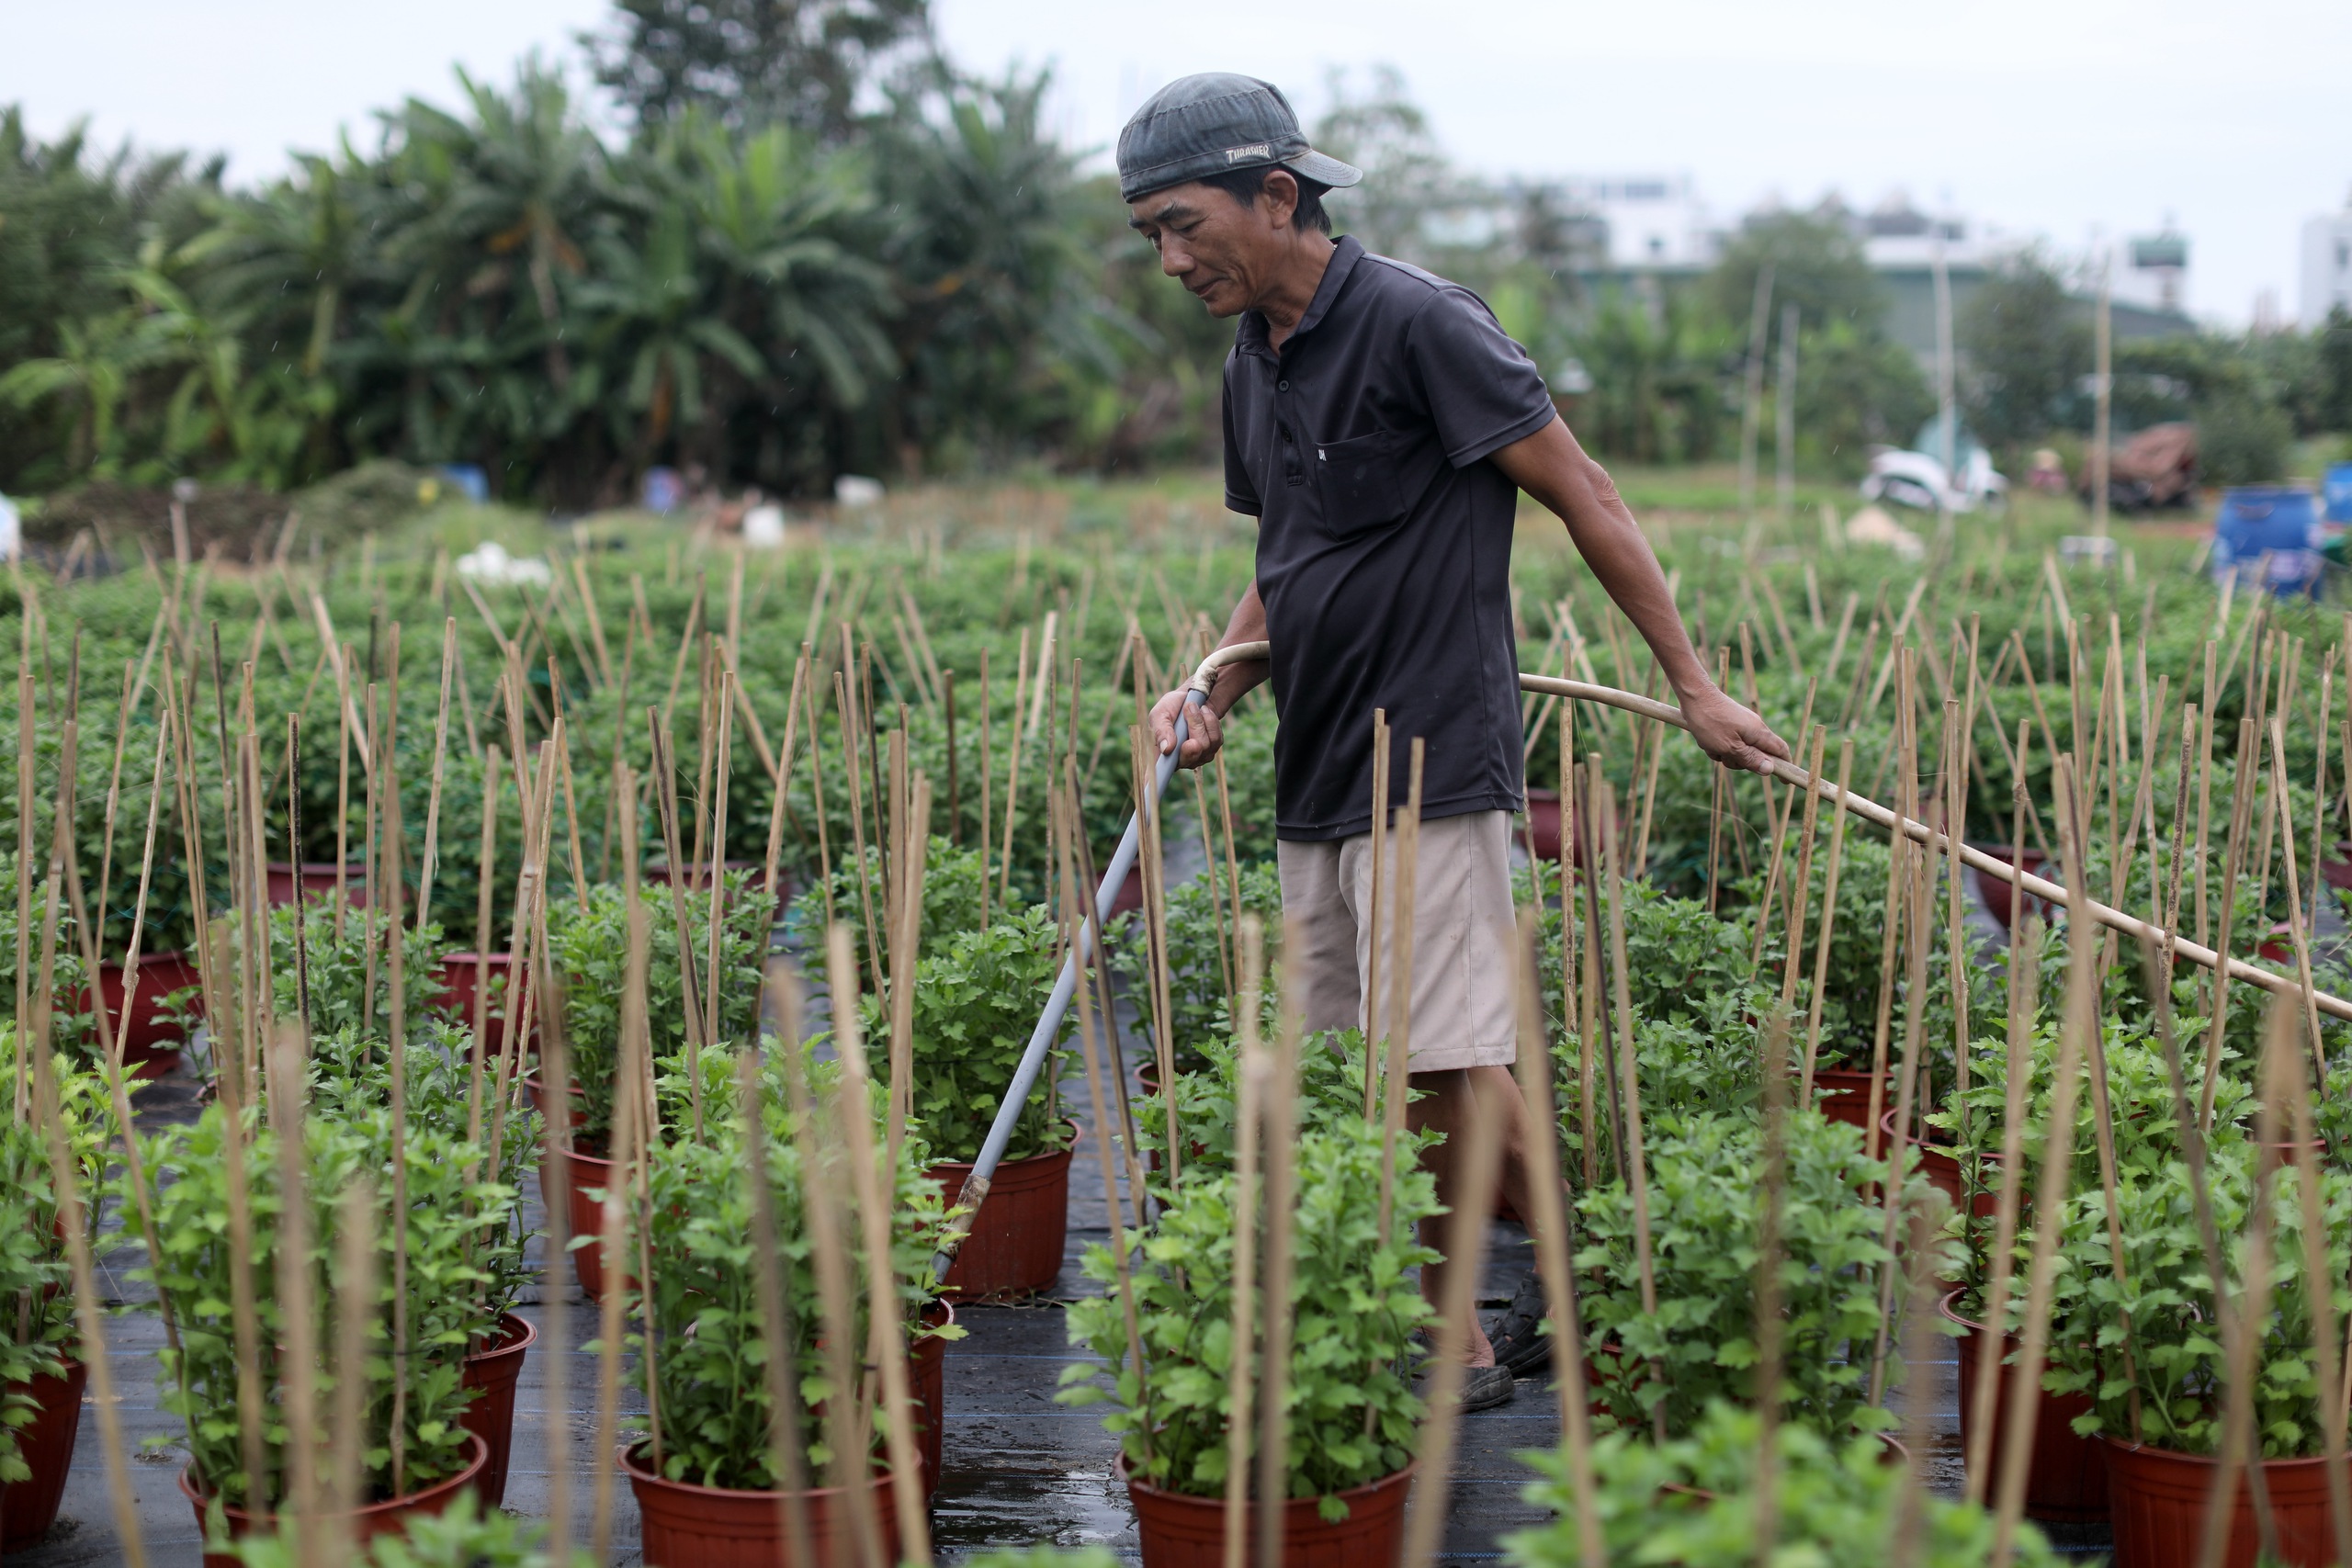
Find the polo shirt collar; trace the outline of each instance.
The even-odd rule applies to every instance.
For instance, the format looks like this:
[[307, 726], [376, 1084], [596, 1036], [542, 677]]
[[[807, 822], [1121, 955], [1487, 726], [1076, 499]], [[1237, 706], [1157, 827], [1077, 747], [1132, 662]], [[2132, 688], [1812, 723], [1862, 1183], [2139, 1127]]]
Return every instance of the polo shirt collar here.
[[[1365, 254], [1363, 245], [1351, 235], [1343, 235], [1336, 242], [1334, 251], [1310, 304], [1286, 343], [1294, 342], [1312, 330], [1324, 319], [1358, 261]], [[1269, 325], [1263, 314], [1254, 309], [1244, 312], [1237, 331], [1243, 351], [1276, 357], [1269, 343]]]

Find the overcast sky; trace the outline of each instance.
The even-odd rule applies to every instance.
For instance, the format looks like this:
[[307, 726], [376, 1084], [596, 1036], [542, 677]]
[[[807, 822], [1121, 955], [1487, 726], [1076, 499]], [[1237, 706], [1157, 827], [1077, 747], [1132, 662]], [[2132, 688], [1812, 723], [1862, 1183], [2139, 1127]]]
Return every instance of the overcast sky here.
[[[1080, 144], [1106, 149], [1126, 112], [1163, 79], [1192, 70], [1238, 68], [1281, 82], [1311, 118], [1331, 71], [1395, 63], [1457, 161], [1487, 175], [1687, 174], [1723, 217], [1770, 197], [1808, 203], [1830, 188], [1864, 206], [1894, 190], [2080, 252], [2094, 236], [2150, 231], [2170, 215], [2193, 242], [2189, 305], [2201, 314], [2243, 323], [2264, 288], [2291, 315], [2300, 224], [2352, 196], [2352, 12], [2344, 0], [1984, 0], [1928, 7], [1867, 0], [1649, 0], [1607, 6], [1544, 0], [1198, 0], [1148, 6], [1092, 0], [933, 0], [949, 51], [972, 69], [1056, 65], [1057, 128]], [[43, 131], [87, 115], [101, 137], [229, 152], [233, 177], [281, 169], [286, 149], [326, 147], [342, 127], [372, 142], [370, 110], [412, 93], [448, 101], [453, 62], [497, 77], [531, 49], [574, 61], [573, 34], [605, 16], [604, 0], [0, 0], [0, 102], [20, 102]]]

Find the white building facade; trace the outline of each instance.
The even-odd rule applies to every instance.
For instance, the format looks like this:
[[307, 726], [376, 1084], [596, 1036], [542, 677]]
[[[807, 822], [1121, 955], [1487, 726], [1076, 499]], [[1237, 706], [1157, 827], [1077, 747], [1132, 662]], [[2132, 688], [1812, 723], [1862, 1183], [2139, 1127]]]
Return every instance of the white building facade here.
[[2297, 321], [2304, 329], [2322, 326], [2332, 310], [2339, 306], [2352, 312], [2352, 202], [2336, 214], [2307, 220], [2302, 230]]

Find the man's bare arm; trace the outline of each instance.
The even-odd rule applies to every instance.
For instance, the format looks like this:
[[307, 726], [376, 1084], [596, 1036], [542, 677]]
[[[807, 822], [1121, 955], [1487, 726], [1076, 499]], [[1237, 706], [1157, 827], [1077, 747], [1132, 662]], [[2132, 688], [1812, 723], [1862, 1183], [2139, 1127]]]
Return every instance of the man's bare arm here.
[[[1270, 677], [1270, 661], [1259, 660], [1228, 664], [1219, 671], [1206, 704], [1193, 707], [1188, 719], [1188, 736], [1180, 762], [1184, 767], [1197, 767], [1215, 757], [1222, 744], [1222, 720], [1242, 695]], [[1232, 613], [1219, 648], [1267, 640], [1269, 634], [1263, 604], [1254, 580]], [[1151, 711], [1150, 719], [1157, 754], [1165, 755], [1174, 747], [1174, 718], [1185, 700], [1182, 690], [1163, 695]]]
[[1788, 758], [1789, 749], [1758, 716], [1717, 688], [1690, 642], [1657, 558], [1605, 470], [1582, 449], [1564, 421], [1555, 418], [1548, 426], [1492, 454], [1492, 460], [1516, 485], [1562, 518], [1584, 559], [1604, 589], [1646, 640], [1674, 691], [1694, 738], [1713, 760], [1727, 765], [1763, 772], [1768, 758]]

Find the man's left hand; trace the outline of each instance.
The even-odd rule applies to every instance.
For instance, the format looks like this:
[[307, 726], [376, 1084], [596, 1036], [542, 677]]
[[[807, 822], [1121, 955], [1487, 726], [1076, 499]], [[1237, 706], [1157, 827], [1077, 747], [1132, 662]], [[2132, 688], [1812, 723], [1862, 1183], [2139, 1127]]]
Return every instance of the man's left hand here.
[[1711, 685], [1702, 692], [1685, 699], [1680, 705], [1691, 736], [1713, 761], [1727, 767], [1768, 773], [1770, 759], [1790, 760], [1791, 750], [1757, 713], [1733, 700], [1720, 689]]

